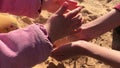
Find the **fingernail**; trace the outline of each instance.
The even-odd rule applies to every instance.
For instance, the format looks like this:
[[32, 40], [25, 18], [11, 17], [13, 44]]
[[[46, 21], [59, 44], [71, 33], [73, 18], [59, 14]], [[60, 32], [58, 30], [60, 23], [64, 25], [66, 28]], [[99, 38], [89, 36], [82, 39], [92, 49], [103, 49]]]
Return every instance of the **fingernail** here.
[[81, 11], [81, 7], [79, 7], [77, 9], [79, 13]]

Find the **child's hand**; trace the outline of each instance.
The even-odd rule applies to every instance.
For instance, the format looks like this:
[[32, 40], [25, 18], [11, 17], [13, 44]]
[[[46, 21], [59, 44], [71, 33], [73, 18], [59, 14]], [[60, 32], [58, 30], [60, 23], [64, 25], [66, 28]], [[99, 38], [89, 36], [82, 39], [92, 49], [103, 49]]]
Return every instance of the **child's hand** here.
[[83, 55], [87, 55], [88, 53], [86, 49], [84, 48], [87, 46], [93, 45], [94, 44], [84, 41], [81, 40], [77, 41], [65, 44], [61, 46], [56, 48], [52, 51], [51, 56], [52, 57], [59, 61], [60, 61], [71, 58], [72, 57], [76, 56], [80, 55], [78, 56]]
[[75, 29], [76, 29], [81, 25], [81, 21], [82, 17], [81, 19], [80, 15], [77, 15], [81, 9], [81, 7], [79, 7], [71, 11], [66, 13], [67, 14], [63, 14], [67, 11], [68, 7], [68, 3], [66, 1], [61, 8], [49, 18], [45, 26], [46, 26], [46, 27], [48, 31], [50, 39], [51, 37], [52, 42], [53, 42], [59, 39], [68, 35], [73, 34], [79, 31], [75, 31]]
[[78, 7], [78, 3], [76, 1], [72, 0], [48, 0], [43, 2], [43, 7], [42, 8], [48, 11], [53, 13], [54, 12], [59, 9], [59, 8], [65, 1], [68, 2], [68, 7], [69, 5], [68, 10], [72, 10]]

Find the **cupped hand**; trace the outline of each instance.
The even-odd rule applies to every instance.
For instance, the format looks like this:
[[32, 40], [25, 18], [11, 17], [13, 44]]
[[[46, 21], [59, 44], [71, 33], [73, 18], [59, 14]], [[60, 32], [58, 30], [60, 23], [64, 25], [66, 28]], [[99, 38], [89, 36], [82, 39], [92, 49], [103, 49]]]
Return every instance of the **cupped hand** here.
[[77, 28], [80, 27], [82, 18], [81, 18], [79, 14], [78, 14], [81, 9], [81, 7], [79, 7], [73, 10], [66, 13], [65, 12], [67, 11], [68, 7], [68, 3], [66, 2], [59, 8], [61, 9], [59, 9], [48, 19], [46, 24], [45, 25], [47, 29], [49, 36], [53, 42], [56, 40], [57, 40], [68, 35], [73, 34], [79, 31], [76, 31]]
[[65, 60], [76, 56], [87, 55], [88, 53], [88, 52], [85, 47], [88, 46], [93, 45], [89, 42], [85, 42], [87, 41], [78, 40], [80, 41], [71, 42], [58, 47], [54, 49], [51, 53], [51, 57], [52, 57], [59, 61]]

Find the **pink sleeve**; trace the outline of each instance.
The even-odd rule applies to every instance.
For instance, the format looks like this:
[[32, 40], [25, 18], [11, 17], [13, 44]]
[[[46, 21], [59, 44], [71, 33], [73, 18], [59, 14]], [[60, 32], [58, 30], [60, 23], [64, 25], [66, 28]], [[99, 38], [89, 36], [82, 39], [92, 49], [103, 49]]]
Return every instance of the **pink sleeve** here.
[[0, 7], [0, 12], [5, 12], [6, 14], [6, 12], [17, 15], [22, 15], [26, 16], [33, 17], [33, 18], [38, 16], [39, 14], [38, 10], [40, 10], [41, 4], [41, 0], [0, 0], [0, 4], [1, 2]]
[[120, 4], [116, 6], [115, 5], [115, 9], [118, 9], [116, 10], [120, 11]]
[[45, 61], [48, 57], [49, 56], [52, 49], [52, 45], [48, 39], [47, 33], [46, 32], [42, 25], [38, 25], [34, 24], [32, 25], [31, 25], [25, 28], [12, 31], [8, 33], [2, 34], [0, 34], [0, 68], [29, 68], [34, 65], [41, 62]]

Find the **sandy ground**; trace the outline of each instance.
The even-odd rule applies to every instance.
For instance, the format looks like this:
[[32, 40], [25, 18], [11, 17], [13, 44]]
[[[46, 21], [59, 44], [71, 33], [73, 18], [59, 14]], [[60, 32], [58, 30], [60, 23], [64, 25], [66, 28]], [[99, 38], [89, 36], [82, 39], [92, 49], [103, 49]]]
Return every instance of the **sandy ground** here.
[[[110, 66], [103, 63], [103, 62], [90, 57], [84, 56], [78, 56], [80, 57], [75, 57], [70, 59], [59, 62], [50, 57], [44, 62], [36, 65], [32, 68], [111, 68]], [[81, 1], [83, 0], [77, 0], [79, 3], [79, 5], [84, 6], [84, 10], [83, 8], [81, 12], [80, 12], [85, 20], [85, 23], [87, 23], [105, 14], [111, 10], [116, 4], [120, 3], [120, 0], [87, 0]], [[112, 40], [112, 30], [108, 32], [95, 39], [91, 40], [91, 42], [95, 43], [101, 46], [108, 47], [106, 48], [111, 48], [113, 38]], [[51, 14], [45, 11], [41, 13], [40, 17], [34, 20], [24, 17], [18, 18], [17, 16], [17, 20], [22, 23], [19, 24], [19, 26], [23, 27], [27, 25], [27, 24], [31, 24], [32, 22], [32, 21], [44, 23]], [[68, 41], [64, 41], [63, 43], [63, 40], [61, 40], [57, 43], [59, 44], [64, 43], [70, 41], [71, 40], [67, 39]]]
[[[37, 65], [32, 68], [112, 68], [108, 65], [103, 63], [103, 62], [90, 57], [84, 56], [78, 56], [80, 57], [75, 57], [70, 59], [59, 62], [50, 57], [43, 63]], [[84, 6], [84, 8], [81, 12], [84, 19], [85, 17], [85, 21], [86, 23], [91, 21], [105, 14], [111, 10], [114, 6], [120, 2], [120, 0], [87, 0], [81, 1], [83, 0], [79, 0], [77, 1], [81, 4], [80, 5]], [[106, 48], [111, 48], [112, 42], [112, 30], [102, 35], [96, 39], [91, 40], [91, 42], [95, 43], [101, 46], [108, 47]], [[43, 15], [43, 19], [42, 20], [41, 18], [42, 22], [46, 21], [46, 19], [50, 16], [44, 15], [46, 13], [41, 14]], [[60, 43], [64, 42], [61, 39]]]

